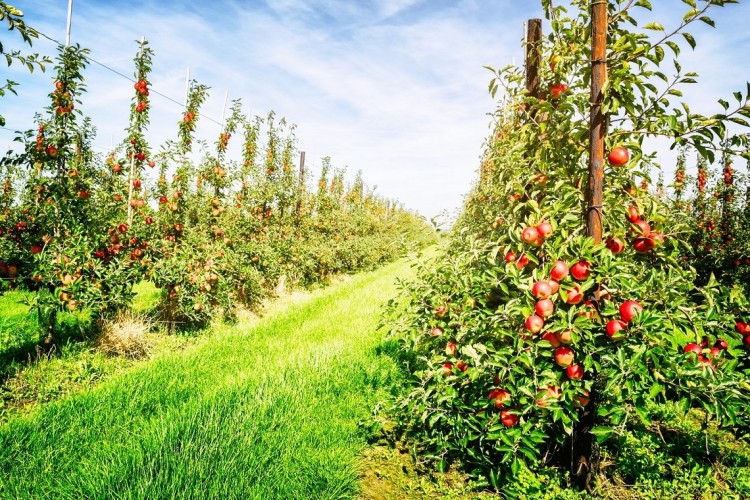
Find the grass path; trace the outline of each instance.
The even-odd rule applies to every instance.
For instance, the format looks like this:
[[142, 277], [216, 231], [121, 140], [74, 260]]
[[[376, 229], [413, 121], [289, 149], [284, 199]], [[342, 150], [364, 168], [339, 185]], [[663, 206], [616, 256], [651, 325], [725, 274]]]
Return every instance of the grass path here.
[[266, 498], [348, 498], [357, 494], [357, 457], [365, 445], [365, 437], [356, 424], [370, 415], [373, 405], [392, 387], [398, 375], [390, 360], [375, 351], [383, 335], [375, 332], [382, 304], [395, 294], [394, 278], [411, 274], [410, 266], [402, 261], [375, 272], [358, 275], [348, 281], [317, 292], [305, 300], [267, 316], [255, 324], [225, 327], [192, 349], [156, 359], [100, 385], [95, 389], [42, 407], [37, 413], [11, 421], [0, 429], [0, 498]]

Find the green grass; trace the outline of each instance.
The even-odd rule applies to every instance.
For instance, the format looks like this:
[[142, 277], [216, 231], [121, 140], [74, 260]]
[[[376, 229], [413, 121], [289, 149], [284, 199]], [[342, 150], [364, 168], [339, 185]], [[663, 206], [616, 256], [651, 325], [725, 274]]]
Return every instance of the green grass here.
[[375, 333], [381, 305], [395, 294], [394, 278], [411, 272], [403, 262], [314, 293], [309, 299], [260, 320], [253, 326], [224, 327], [186, 351], [163, 356], [104, 382], [95, 389], [44, 406], [30, 415], [15, 417], [0, 429], [0, 497], [67, 498], [338, 498], [354, 496], [359, 475], [357, 458], [367, 438], [357, 423], [368, 418], [375, 403], [394, 387], [398, 372], [391, 359], [375, 351], [383, 336]]
[[153, 282], [147, 281], [142, 281], [133, 287], [135, 295], [131, 304], [131, 309], [136, 313], [148, 313], [154, 310], [158, 305], [161, 293], [159, 289], [155, 286]]
[[[39, 325], [36, 315], [31, 312], [28, 304], [33, 298], [34, 292], [15, 290], [0, 294], [0, 378], [16, 375], [28, 365], [27, 361], [36, 359], [35, 349], [43, 339], [44, 329]], [[78, 310], [73, 312], [63, 311], [57, 315], [56, 338], [63, 343], [57, 346], [58, 351], [65, 348], [71, 352], [71, 342], [77, 344], [79, 340], [90, 339], [95, 331], [95, 324], [89, 311]], [[135, 313], [148, 314], [158, 306], [160, 291], [150, 282], [144, 281], [134, 286], [135, 295], [131, 308]], [[81, 350], [81, 346], [77, 345], [72, 349], [74, 358]]]
[[29, 300], [30, 292], [8, 291], [0, 296], [0, 364], [8, 361], [37, 344], [40, 338], [40, 330], [37, 325], [37, 321], [29, 312], [29, 306], [24, 303]]
[[[12, 375], [24, 366], [29, 357], [34, 357], [36, 348], [42, 340], [44, 335], [44, 329], [39, 325], [37, 317], [30, 309], [28, 304], [33, 297], [33, 292], [14, 290], [0, 294], [0, 378]], [[91, 335], [95, 328], [95, 322], [89, 311], [78, 310], [71, 312], [62, 312], [57, 315], [55, 329], [57, 338], [63, 342], [85, 338]]]

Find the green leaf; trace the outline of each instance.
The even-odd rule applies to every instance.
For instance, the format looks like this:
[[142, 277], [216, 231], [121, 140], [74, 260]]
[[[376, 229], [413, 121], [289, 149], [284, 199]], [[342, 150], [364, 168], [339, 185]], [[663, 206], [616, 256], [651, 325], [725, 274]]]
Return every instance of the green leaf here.
[[680, 410], [683, 414], [687, 413], [690, 407], [691, 403], [690, 399], [686, 397], [682, 397], [678, 402], [678, 406]]
[[646, 9], [648, 10], [652, 10], [652, 6], [649, 0], [638, 0], [635, 5]]
[[662, 24], [655, 22], [649, 22], [651, 23], [647, 23], [644, 27], [644, 29], [664, 32], [665, 30], [664, 26]]
[[699, 18], [699, 20], [709, 25], [710, 26], [715, 28], [715, 22], [710, 18], [706, 16], [703, 16]]
[[597, 443], [601, 444], [612, 436], [613, 430], [611, 427], [599, 426], [595, 426], [597, 427], [592, 428], [590, 432], [596, 437]]
[[635, 406], [635, 408], [637, 414], [644, 425], [649, 425], [651, 422], [650, 414], [644, 405], [639, 404]]
[[520, 460], [518, 458], [514, 459], [511, 465], [511, 470], [514, 476], [518, 476], [519, 472], [520, 472], [521, 464]]
[[666, 45], [671, 48], [675, 55], [675, 56], [679, 56], [680, 50], [679, 46], [676, 42], [669, 40], [665, 42]]
[[694, 38], [690, 33], [684, 32], [682, 34], [685, 39], [691, 47], [691, 48], [695, 49], [696, 43]]

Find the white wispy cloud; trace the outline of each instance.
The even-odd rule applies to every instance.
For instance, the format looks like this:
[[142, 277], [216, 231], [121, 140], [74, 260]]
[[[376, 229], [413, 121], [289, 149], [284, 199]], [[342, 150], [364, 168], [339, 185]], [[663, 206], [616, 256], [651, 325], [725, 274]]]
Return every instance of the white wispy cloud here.
[[[263, 115], [270, 110], [298, 125], [299, 148], [307, 152], [308, 163], [317, 164], [321, 156], [332, 156], [333, 164], [363, 171], [365, 180], [386, 196], [395, 197], [428, 216], [458, 207], [473, 181], [494, 105], [485, 88], [491, 75], [483, 65], [505, 66], [514, 58], [521, 63], [522, 20], [542, 14], [537, 2], [510, 0], [388, 0], [361, 2], [329, 0], [218, 1], [203, 5], [179, 2], [75, 0], [72, 41], [92, 49], [92, 58], [130, 76], [138, 39], [145, 35], [155, 52], [152, 88], [181, 102], [184, 97], [186, 72], [213, 88], [203, 110], [206, 116], [220, 121], [226, 91], [231, 99], [242, 97], [246, 113]], [[729, 84], [742, 88], [749, 75], [745, 66], [731, 63], [750, 48], [750, 42], [740, 25], [750, 14], [747, 4], [719, 10], [718, 26], [730, 26], [730, 30], [701, 30], [698, 49], [682, 64], [705, 74], [698, 92], [690, 98], [698, 108], [726, 95]], [[121, 140], [133, 91], [132, 83], [94, 64], [85, 72], [89, 89], [83, 106], [101, 132], [96, 144], [104, 147]], [[51, 87], [50, 76], [28, 75], [19, 68], [11, 68], [13, 77], [22, 83], [22, 96], [3, 98], [2, 105], [9, 127], [28, 128], [34, 111], [40, 110]], [[66, 2], [59, 0], [15, 1], [26, 14], [29, 23], [59, 40], [64, 38]], [[153, 95], [149, 138], [154, 145], [174, 137], [181, 106]], [[212, 143], [220, 126], [204, 118], [197, 134]], [[657, 4], [658, 15], [680, 1], [670, 0]], [[53, 44], [40, 41], [35, 48], [52, 54]], [[1, 133], [0, 145], [11, 136]]]

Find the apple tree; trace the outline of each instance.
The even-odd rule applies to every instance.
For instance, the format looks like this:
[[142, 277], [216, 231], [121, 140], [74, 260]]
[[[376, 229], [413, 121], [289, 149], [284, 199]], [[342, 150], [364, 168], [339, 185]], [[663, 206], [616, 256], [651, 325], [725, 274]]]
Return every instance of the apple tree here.
[[[546, 63], [539, 72], [546, 85], [537, 97], [525, 87], [522, 73], [512, 66], [495, 72], [489, 91], [501, 97], [478, 177], [444, 253], [421, 266], [418, 279], [403, 285], [402, 294], [392, 302], [386, 318], [414, 384], [397, 406], [396, 417], [421, 450], [441, 467], [457, 459], [476, 478], [510, 494], [524, 472], [550, 464], [565, 470], [579, 486], [589, 488], [597, 470], [597, 444], [621, 433], [632, 421], [649, 422], [657, 402], [675, 402], [685, 411], [695, 407], [719, 424], [740, 434], [747, 432], [750, 371], [744, 326], [750, 319], [749, 304], [739, 288], [728, 288], [713, 279], [699, 284], [688, 259], [688, 226], [683, 212], [648, 190], [649, 172], [658, 159], [648, 151], [647, 137], [664, 137], [679, 145], [689, 144], [709, 162], [731, 155], [747, 157], [747, 135], [729, 135], [728, 118], [750, 117], [747, 96], [739, 95], [736, 107], [708, 117], [693, 112], [679, 100], [682, 86], [694, 83], [697, 75], [683, 71], [677, 60], [683, 44], [693, 46], [696, 39], [685, 30], [695, 22], [712, 24], [705, 11], [731, 2], [684, 2], [690, 9], [673, 30], [654, 22], [638, 29], [638, 19], [652, 7], [647, 0], [604, 2], [608, 9], [606, 66], [609, 74], [603, 90], [607, 156], [601, 205], [591, 205], [587, 190], [592, 74], [590, 1], [573, 0], [567, 8], [542, 1], [552, 32], [542, 45]], [[601, 242], [587, 235], [585, 222], [594, 210], [603, 230]], [[674, 76], [661, 69], [671, 52]]]

